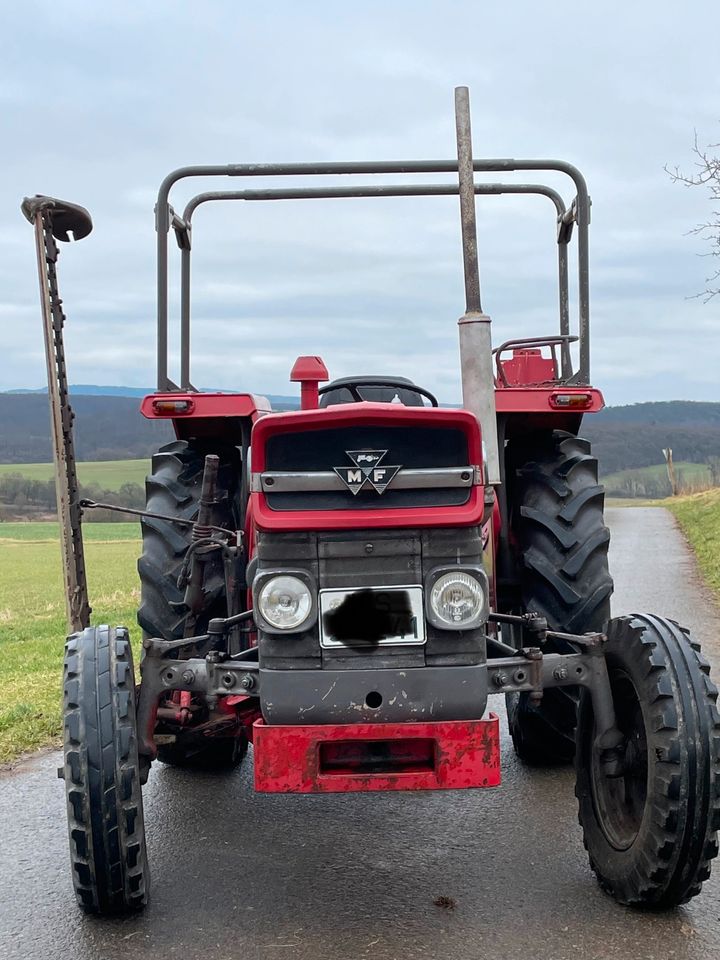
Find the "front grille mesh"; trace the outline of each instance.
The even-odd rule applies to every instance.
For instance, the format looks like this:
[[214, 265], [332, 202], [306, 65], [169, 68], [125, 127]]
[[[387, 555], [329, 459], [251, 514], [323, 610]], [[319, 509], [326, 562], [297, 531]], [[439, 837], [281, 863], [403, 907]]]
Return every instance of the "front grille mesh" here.
[[[467, 466], [469, 462], [466, 434], [459, 428], [433, 428], [425, 426], [355, 426], [322, 430], [278, 434], [269, 438], [266, 448], [266, 471], [316, 472], [351, 466], [352, 462], [346, 452], [363, 450], [388, 451], [382, 462], [408, 469], [424, 469]], [[459, 506], [467, 502], [470, 495], [470, 488], [406, 489], [393, 489], [391, 485], [380, 495], [367, 483], [356, 495], [347, 490], [273, 493], [265, 491], [269, 508], [280, 511], [317, 510], [359, 510], [445, 506]]]

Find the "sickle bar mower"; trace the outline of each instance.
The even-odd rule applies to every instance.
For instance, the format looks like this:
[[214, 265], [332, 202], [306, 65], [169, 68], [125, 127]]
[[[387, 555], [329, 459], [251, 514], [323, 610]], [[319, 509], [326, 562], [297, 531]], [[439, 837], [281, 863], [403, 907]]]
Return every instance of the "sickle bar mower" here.
[[[79, 903], [88, 911], [111, 913], [143, 906], [149, 890], [141, 789], [154, 762], [220, 771], [238, 766], [252, 741], [256, 789], [272, 793], [496, 787], [500, 782], [499, 720], [486, 707], [490, 693], [504, 694], [514, 749], [530, 766], [575, 762], [580, 818], [591, 865], [604, 889], [622, 903], [668, 908], [697, 894], [718, 848], [720, 722], [708, 665], [683, 627], [646, 613], [612, 618], [603, 495], [590, 445], [578, 436], [583, 416], [603, 408], [602, 394], [589, 383], [588, 192], [579, 170], [560, 160], [473, 159], [467, 89], [456, 90], [457, 160], [431, 161], [201, 166], [176, 169], [161, 184], [156, 210], [158, 254], [158, 390], [141, 403], [144, 417], [172, 420], [177, 438], [154, 455], [142, 523], [140, 624], [143, 650], [137, 687], [127, 630], [88, 625], [76, 489], [69, 483], [64, 514], [72, 605], [65, 664], [65, 780], [73, 877]], [[402, 376], [360, 376], [331, 381], [320, 357], [299, 357], [290, 378], [300, 385], [300, 410], [274, 413], [266, 399], [245, 393], [203, 393], [192, 386], [190, 364], [192, 215], [206, 202], [339, 198], [459, 196], [466, 304], [459, 326], [463, 409], [440, 408], [434, 395]], [[510, 193], [543, 195], [553, 203], [558, 254], [559, 332], [492, 345], [490, 317], [482, 309], [475, 222], [476, 198]], [[168, 234], [172, 229], [181, 252], [180, 383], [170, 380], [168, 365]], [[80, 237], [90, 221], [73, 206], [43, 198], [25, 204], [43, 250], [75, 216]], [[197, 194], [179, 216], [168, 203], [174, 184], [198, 176], [263, 180], [263, 186]], [[571, 204], [542, 183], [476, 183], [476, 174], [563, 173], [575, 187]], [[43, 258], [40, 273], [50, 355], [62, 345], [61, 323], [52, 327], [53, 288]], [[577, 234], [577, 333], [571, 333], [568, 246]], [[266, 186], [275, 178], [348, 177], [345, 186]], [[57, 461], [74, 466], [70, 431], [58, 432]], [[447, 183], [416, 182], [430, 173], [450, 175]], [[59, 391], [56, 407], [67, 419], [67, 392]], [[357, 184], [364, 175], [386, 181]]]

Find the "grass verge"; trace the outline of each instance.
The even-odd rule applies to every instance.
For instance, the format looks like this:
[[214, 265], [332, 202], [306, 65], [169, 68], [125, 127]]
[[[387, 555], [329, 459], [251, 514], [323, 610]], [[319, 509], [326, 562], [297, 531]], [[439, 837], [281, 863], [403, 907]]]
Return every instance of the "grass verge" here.
[[[19, 755], [59, 740], [61, 732], [61, 676], [66, 624], [57, 523], [0, 523], [0, 763], [11, 761]], [[93, 623], [127, 624], [135, 641], [139, 640], [136, 613], [139, 597], [136, 563], [140, 549], [138, 524], [87, 524], [84, 529], [90, 598], [93, 606]]]
[[697, 557], [701, 571], [716, 597], [720, 602], [720, 489], [716, 488], [705, 492], [681, 497], [667, 499], [661, 503], [674, 514], [694, 551]]

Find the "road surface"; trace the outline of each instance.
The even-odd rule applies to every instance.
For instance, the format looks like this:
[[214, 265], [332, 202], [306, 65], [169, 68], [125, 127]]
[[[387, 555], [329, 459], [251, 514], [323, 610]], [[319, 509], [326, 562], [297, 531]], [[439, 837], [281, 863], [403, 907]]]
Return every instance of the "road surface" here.
[[[643, 914], [620, 907], [600, 892], [587, 865], [577, 825], [572, 773], [527, 771], [516, 762], [506, 736], [503, 745], [503, 786], [496, 790], [471, 792], [290, 797], [253, 795], [248, 769], [229, 777], [191, 775], [157, 765], [144, 794], [153, 882], [152, 905], [141, 915], [124, 921], [85, 918], [76, 907], [69, 883], [63, 784], [54, 778], [59, 755], [45, 754], [0, 777], [0, 955], [6, 959], [118, 960], [122, 958], [245, 960], [413, 960], [418, 957], [451, 960], [551, 960], [609, 958], [716, 960], [720, 947], [720, 868], [693, 904], [666, 915]], [[611, 567], [616, 583], [614, 613], [649, 610], [687, 622], [720, 669], [720, 621], [670, 514], [658, 508], [609, 509], [612, 532]], [[453, 910], [434, 905], [441, 896], [454, 902]]]

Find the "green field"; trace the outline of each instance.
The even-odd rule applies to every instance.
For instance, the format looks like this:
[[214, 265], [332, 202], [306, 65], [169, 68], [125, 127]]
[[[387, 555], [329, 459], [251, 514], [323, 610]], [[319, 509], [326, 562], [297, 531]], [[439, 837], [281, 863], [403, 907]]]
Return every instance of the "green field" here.
[[[0, 525], [0, 726], [0, 762], [9, 761], [22, 753], [58, 740], [61, 733], [61, 682], [63, 649], [66, 627], [57, 523], [5, 523]], [[93, 622], [125, 623], [135, 641], [140, 640], [135, 618], [139, 595], [136, 561], [140, 550], [139, 525], [132, 523], [98, 523], [85, 525], [86, 556]]]
[[[659, 464], [641, 468], [635, 468], [602, 475], [601, 480], [609, 496], [628, 497], [636, 491], [638, 496], [661, 497], [669, 494], [669, 483], [665, 464]], [[694, 489], [703, 489], [711, 486], [711, 475], [709, 465], [689, 462], [678, 462], [674, 464], [676, 477], [679, 484]], [[650, 489], [646, 489], [649, 484]]]
[[[116, 490], [126, 483], [134, 483], [143, 485], [150, 466], [149, 460], [141, 460], [78, 462], [77, 466], [79, 482], [85, 486], [96, 484], [106, 490]], [[15, 473], [34, 480], [49, 480], [54, 476], [52, 463], [34, 463], [32, 464], [0, 464], [0, 476]]]
[[696, 554], [702, 574], [720, 601], [720, 487], [706, 492], [684, 497], [670, 498], [663, 503], [676, 517], [689, 542]]

